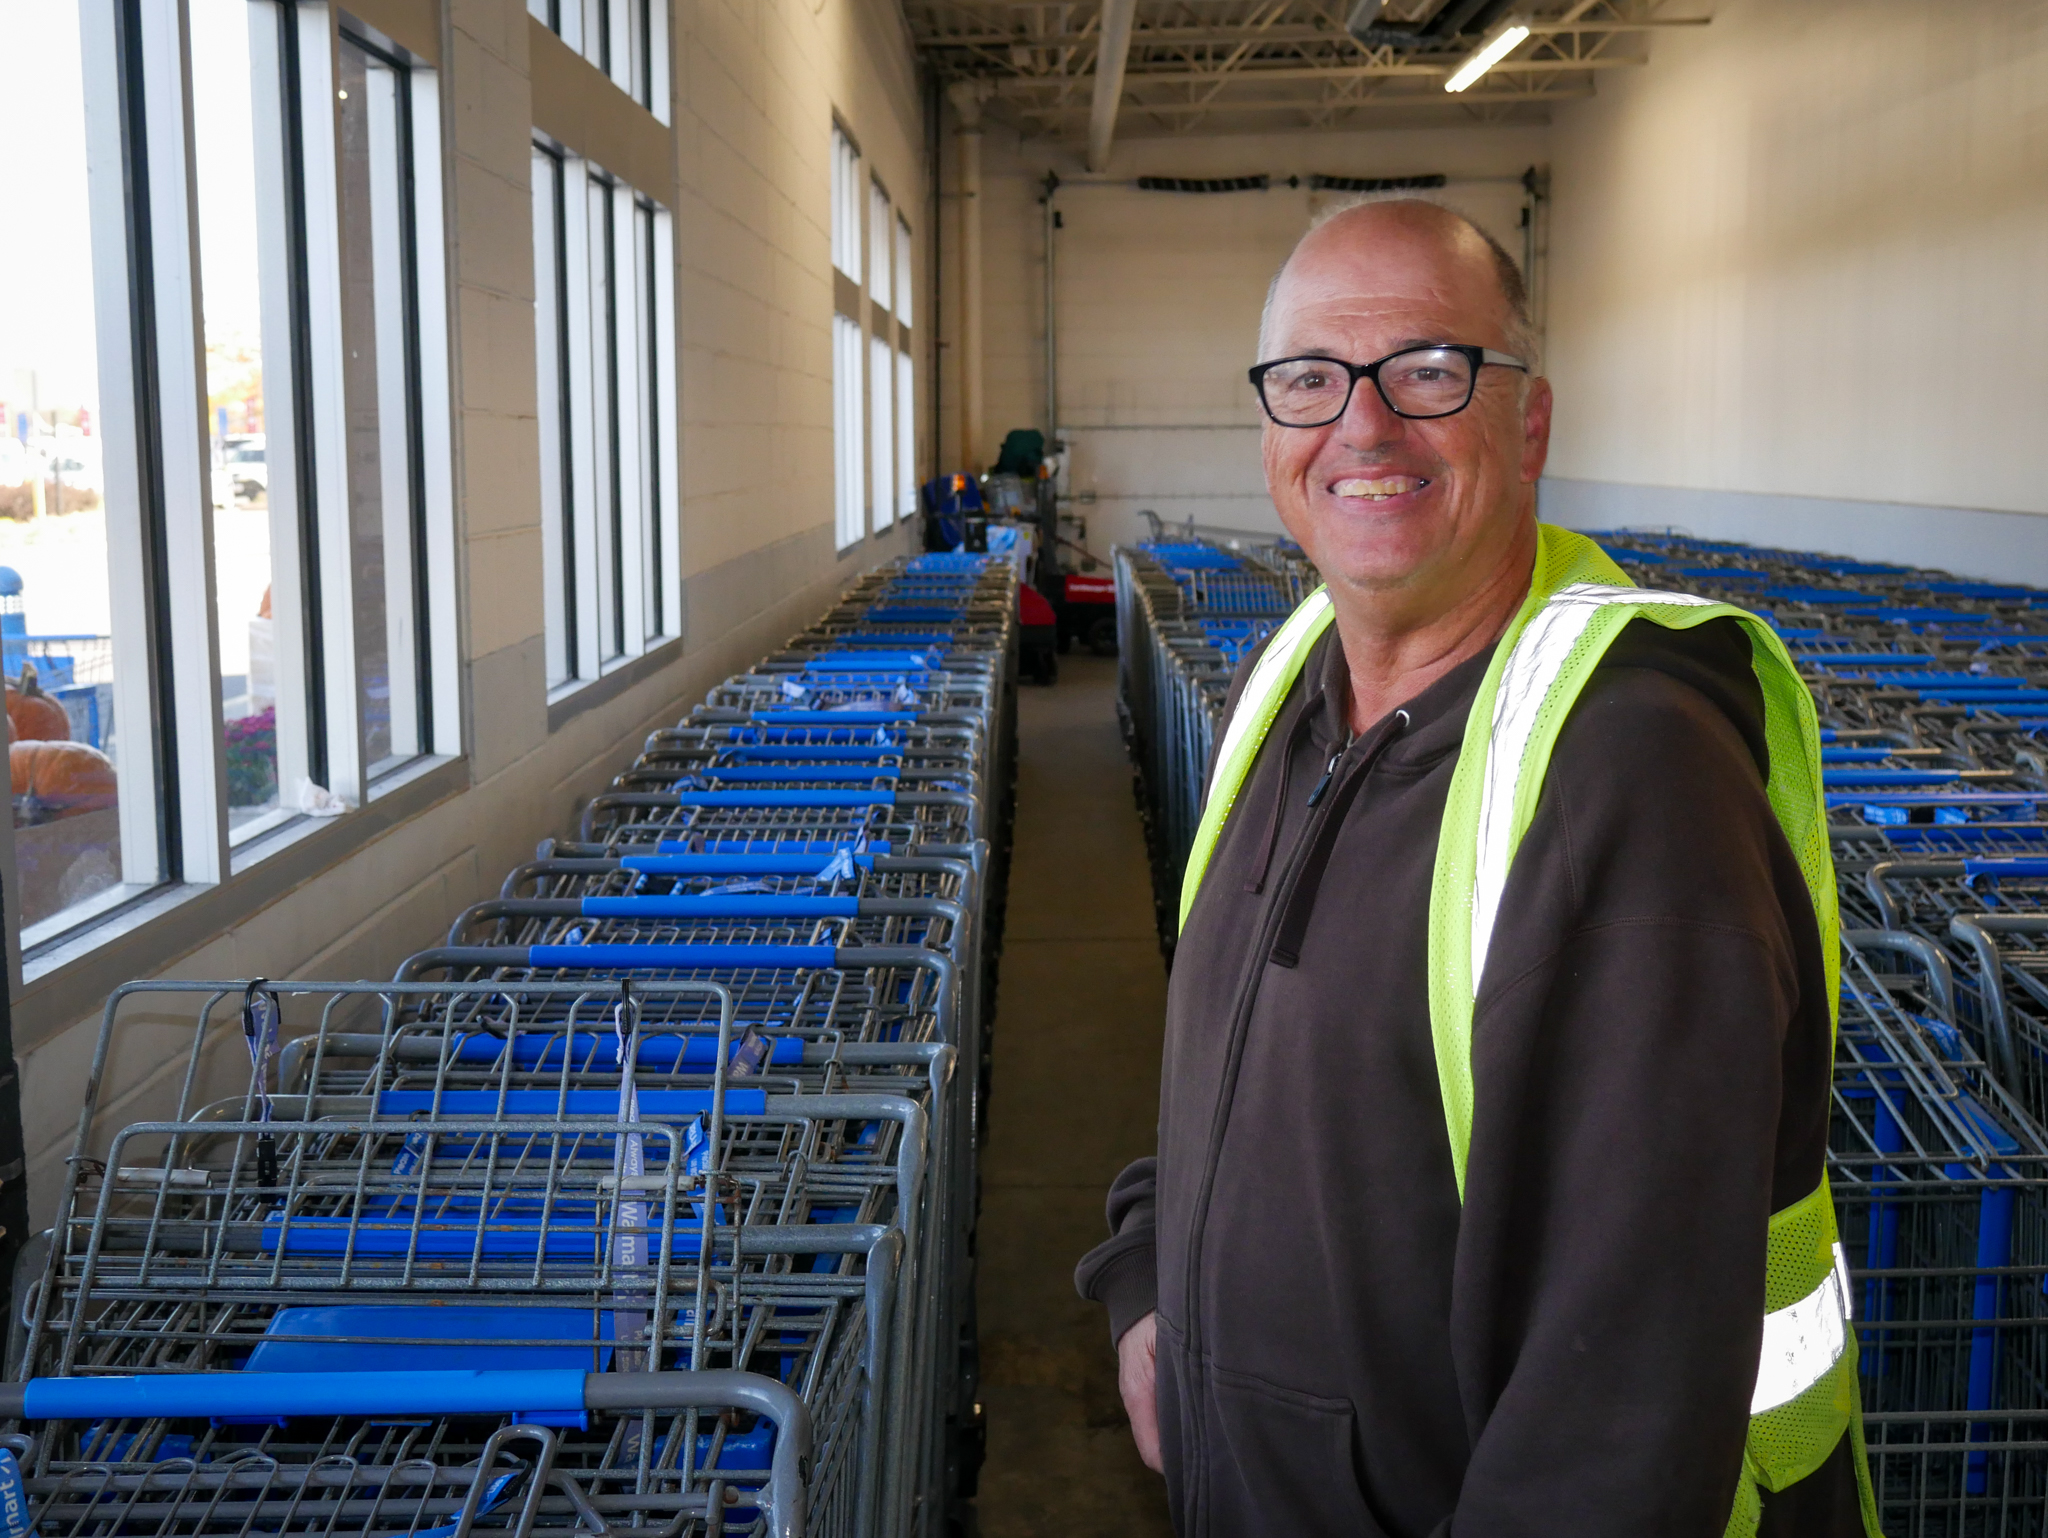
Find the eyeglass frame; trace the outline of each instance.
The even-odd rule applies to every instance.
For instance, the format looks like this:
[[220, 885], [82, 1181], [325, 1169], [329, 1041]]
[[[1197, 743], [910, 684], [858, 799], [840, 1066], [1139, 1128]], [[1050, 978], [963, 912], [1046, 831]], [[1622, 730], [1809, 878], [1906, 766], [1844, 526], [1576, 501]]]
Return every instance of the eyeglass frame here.
[[[1391, 413], [1406, 420], [1435, 420], [1458, 414], [1469, 407], [1476, 392], [1480, 368], [1489, 365], [1516, 369], [1526, 373], [1531, 371], [1528, 361], [1478, 345], [1432, 342], [1406, 346], [1367, 364], [1356, 364], [1325, 354], [1298, 354], [1252, 365], [1247, 374], [1263, 411], [1274, 424], [1285, 428], [1313, 429], [1334, 424], [1346, 414], [1360, 379], [1370, 379], [1382, 402]], [[1392, 402], [1378, 376], [1384, 365], [1398, 358], [1424, 351], [1451, 351], [1464, 355], [1473, 370], [1465, 400], [1449, 411], [1417, 414], [1403, 411]], [[1263, 380], [1268, 371], [1283, 364], [1303, 361], [1324, 362], [1344, 369], [1350, 377], [1343, 403], [1334, 414], [1318, 422], [1298, 423], [1281, 421], [1264, 395]]]

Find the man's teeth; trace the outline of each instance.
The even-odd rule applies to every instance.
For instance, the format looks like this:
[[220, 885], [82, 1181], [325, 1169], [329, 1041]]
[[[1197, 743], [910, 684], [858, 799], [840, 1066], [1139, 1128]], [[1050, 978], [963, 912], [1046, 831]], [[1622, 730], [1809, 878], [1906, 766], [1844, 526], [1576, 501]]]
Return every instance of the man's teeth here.
[[1335, 484], [1334, 491], [1337, 496], [1382, 500], [1417, 490], [1430, 483], [1426, 478], [1407, 476], [1395, 476], [1377, 479], [1346, 479]]

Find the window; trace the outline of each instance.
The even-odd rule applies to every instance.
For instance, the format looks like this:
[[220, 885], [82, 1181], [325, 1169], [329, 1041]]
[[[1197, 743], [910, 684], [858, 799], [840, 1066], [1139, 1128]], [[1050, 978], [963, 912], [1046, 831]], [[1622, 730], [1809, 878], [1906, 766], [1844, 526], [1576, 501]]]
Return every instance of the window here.
[[421, 639], [431, 626], [419, 574], [426, 562], [425, 506], [420, 470], [420, 406], [415, 349], [417, 334], [416, 229], [411, 209], [412, 106], [402, 65], [344, 33], [339, 56], [339, 91], [343, 357], [348, 473], [349, 568], [353, 575], [352, 633], [360, 742], [347, 745], [367, 781], [423, 751], [432, 738], [433, 712]]
[[832, 261], [834, 269], [833, 362], [833, 400], [835, 539], [838, 550], [845, 551], [865, 537], [868, 489], [865, 456], [864, 333], [860, 311], [862, 258], [861, 221], [862, 182], [860, 153], [844, 129], [833, 128], [830, 200]]
[[18, 916], [29, 956], [165, 882], [213, 882], [264, 851], [260, 836], [296, 821], [316, 785], [351, 805], [376, 792], [373, 778], [423, 754], [455, 752], [453, 556], [435, 76], [371, 39], [336, 34], [326, 11], [261, 0], [66, 1], [0, 9], [0, 134], [37, 150], [12, 162], [9, 187], [54, 221], [38, 238], [0, 247], [0, 512], [0, 648], [10, 680]]
[[528, 0], [528, 11], [665, 124], [669, 122], [668, 26], [669, 20], [667, 0]]
[[[159, 880], [164, 851], [156, 829], [157, 761], [150, 668], [151, 626], [138, 604], [147, 584], [139, 543], [145, 529], [160, 526], [119, 452], [107, 453], [110, 431], [125, 437], [120, 380], [100, 380], [104, 357], [118, 357], [125, 343], [126, 308], [101, 318], [107, 288], [95, 266], [96, 244], [104, 250], [106, 275], [125, 283], [125, 243], [117, 227], [95, 243], [95, 218], [106, 213], [103, 180], [88, 181], [88, 125], [78, 0], [51, 0], [0, 10], [0, 139], [34, 149], [9, 163], [10, 202], [39, 210], [40, 237], [0, 243], [0, 522], [0, 649], [6, 673], [17, 875], [7, 905], [26, 940]], [[116, 690], [116, 649], [123, 679], [143, 686]]]
[[911, 516], [917, 509], [916, 437], [915, 420], [915, 369], [911, 352], [906, 347], [896, 354], [897, 510], [901, 516]]
[[908, 222], [899, 216], [895, 227], [894, 314], [899, 323], [907, 329], [913, 324], [912, 236]]
[[549, 145], [535, 145], [533, 175], [544, 546], [545, 615], [550, 690], [567, 690], [674, 637], [680, 630], [680, 564], [677, 534], [672, 225], [669, 212], [588, 162]]
[[[279, 17], [246, 3], [215, 3], [189, 8], [215, 583], [216, 652], [227, 772], [227, 812], [231, 845], [258, 835], [289, 817], [285, 789], [311, 777], [302, 639], [300, 591], [277, 592], [275, 555], [296, 548], [294, 531], [273, 537], [273, 518], [295, 502], [288, 482], [271, 493], [266, 354], [289, 358], [291, 319], [287, 309], [265, 316], [266, 288], [288, 296], [288, 250], [251, 237], [262, 225], [261, 208], [284, 195], [283, 164], [273, 144], [260, 147], [256, 126], [260, 93], [266, 127], [279, 121], [283, 108], [270, 67], [280, 48]], [[279, 612], [286, 617], [287, 650], [279, 657]], [[278, 370], [281, 389], [288, 390], [289, 364]], [[288, 427], [278, 438], [281, 450], [292, 441]]]
[[833, 132], [831, 202], [833, 266], [856, 286], [861, 283], [860, 194], [861, 154], [844, 130], [835, 126]]
[[879, 329], [870, 339], [871, 508], [874, 527], [879, 530], [893, 524], [895, 513], [895, 450], [893, 352], [889, 337]]
[[879, 530], [893, 523], [895, 510], [894, 461], [895, 454], [893, 340], [894, 324], [889, 315], [894, 223], [891, 200], [878, 180], [870, 185], [868, 215], [870, 320], [872, 328], [869, 344], [869, 414], [871, 486], [869, 500], [873, 527]]
[[897, 513], [908, 517], [917, 511], [915, 370], [910, 342], [913, 308], [912, 241], [909, 224], [899, 216], [895, 233], [894, 308], [900, 346], [896, 357]]
[[864, 497], [864, 460], [862, 430], [862, 334], [858, 321], [839, 313], [833, 317], [834, 363], [833, 385], [836, 507], [836, 544], [843, 552], [865, 536]]
[[894, 222], [890, 197], [879, 181], [873, 181], [870, 186], [868, 215], [870, 248], [867, 290], [874, 305], [885, 312], [891, 308], [892, 296], [891, 276]]

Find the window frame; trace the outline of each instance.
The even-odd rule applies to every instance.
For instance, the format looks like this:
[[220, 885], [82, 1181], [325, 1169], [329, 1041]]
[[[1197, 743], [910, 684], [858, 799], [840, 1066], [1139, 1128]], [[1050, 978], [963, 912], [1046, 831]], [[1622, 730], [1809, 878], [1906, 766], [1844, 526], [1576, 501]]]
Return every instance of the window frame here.
[[[404, 325], [412, 582], [409, 593], [422, 721], [418, 749], [366, 785], [346, 746], [362, 729], [341, 601], [353, 576], [346, 546], [347, 467], [340, 440], [337, 63], [344, 33], [340, 8], [323, 0], [243, 0], [276, 16], [274, 31], [251, 14], [251, 103], [258, 185], [258, 306], [264, 333], [266, 463], [274, 496], [291, 504], [272, 520], [272, 588], [281, 708], [289, 690], [302, 717], [291, 764], [351, 803], [339, 818], [287, 815], [244, 836], [229, 836], [215, 585], [191, 32], [179, 0], [79, 0], [80, 19], [109, 584], [116, 612], [139, 616], [113, 634], [115, 704], [123, 881], [109, 892], [27, 927], [13, 914], [23, 978], [36, 983], [321, 830], [378, 832], [366, 804], [461, 754], [452, 435], [439, 69], [351, 22], [348, 37], [397, 64], [411, 131], [403, 168], [409, 300]], [[280, 730], [280, 786], [289, 797], [284, 730]], [[11, 835], [4, 874], [14, 890]], [[283, 347], [271, 357], [273, 323]]]
[[670, 0], [527, 0], [528, 13], [611, 80], [622, 91], [665, 126], [671, 125]]
[[862, 313], [864, 250], [862, 220], [867, 194], [861, 151], [852, 134], [835, 115], [832, 123], [828, 172], [828, 226], [833, 302], [830, 325], [833, 456], [833, 518], [835, 553], [843, 557], [868, 536], [868, 497], [866, 383], [868, 350]]
[[[538, 414], [541, 460], [547, 697], [554, 704], [681, 637], [682, 623], [673, 214], [657, 200], [537, 130], [533, 137]], [[542, 210], [538, 188], [544, 175], [549, 208]]]

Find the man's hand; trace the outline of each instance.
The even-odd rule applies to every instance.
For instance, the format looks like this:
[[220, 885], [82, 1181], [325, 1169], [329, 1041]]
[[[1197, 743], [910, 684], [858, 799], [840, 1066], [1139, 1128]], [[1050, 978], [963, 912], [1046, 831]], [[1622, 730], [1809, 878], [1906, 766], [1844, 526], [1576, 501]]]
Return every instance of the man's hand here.
[[1119, 1366], [1119, 1387], [1140, 1459], [1153, 1472], [1163, 1472], [1156, 1400], [1156, 1357], [1157, 1315], [1150, 1312], [1124, 1333], [1117, 1343]]

